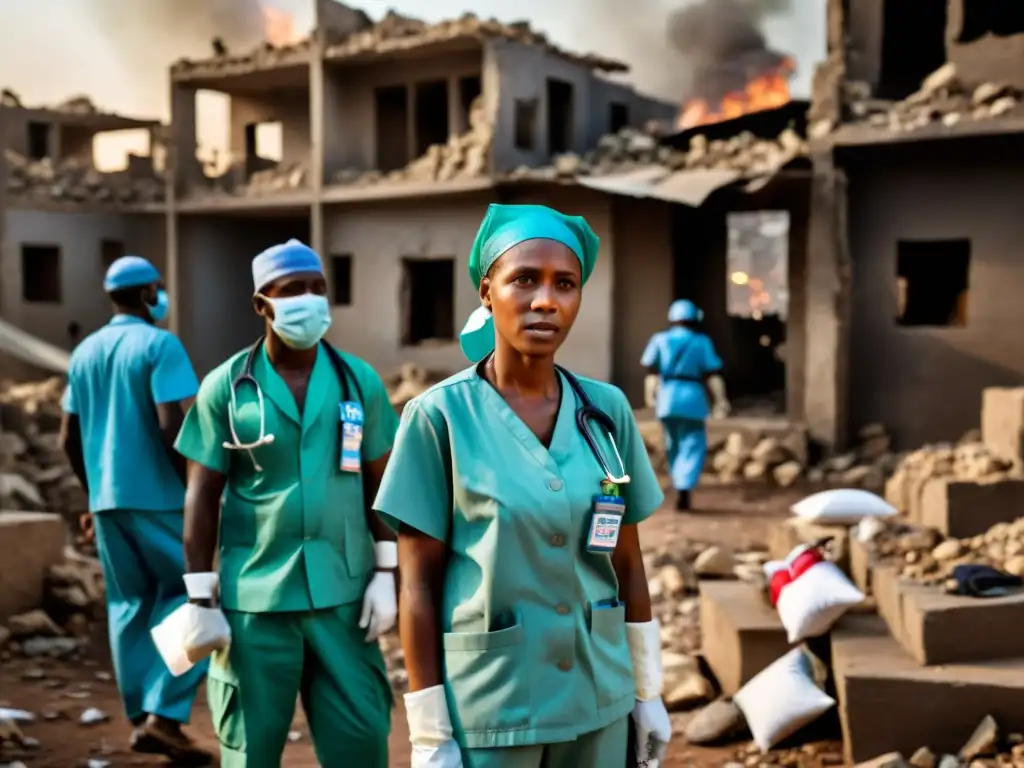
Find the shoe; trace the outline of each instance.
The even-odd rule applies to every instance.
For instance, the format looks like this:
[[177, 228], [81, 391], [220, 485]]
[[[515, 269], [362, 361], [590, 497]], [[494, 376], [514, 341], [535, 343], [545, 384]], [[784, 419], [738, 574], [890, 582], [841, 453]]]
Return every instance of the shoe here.
[[165, 756], [178, 765], [195, 767], [215, 765], [214, 755], [195, 745], [190, 738], [176, 726], [162, 727], [156, 724], [150, 719], [133, 730], [130, 742], [131, 749], [134, 753]]
[[675, 510], [678, 512], [688, 512], [691, 508], [691, 495], [689, 490], [678, 490], [675, 505]]

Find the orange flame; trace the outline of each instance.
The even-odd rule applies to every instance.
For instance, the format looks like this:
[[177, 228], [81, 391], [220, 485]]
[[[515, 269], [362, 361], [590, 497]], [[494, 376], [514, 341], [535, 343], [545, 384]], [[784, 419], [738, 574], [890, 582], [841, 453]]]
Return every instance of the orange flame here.
[[690, 99], [683, 104], [676, 122], [677, 130], [684, 130], [698, 126], [712, 124], [762, 110], [777, 108], [786, 104], [791, 100], [788, 82], [795, 70], [795, 62], [789, 57], [785, 57], [776, 67], [751, 79], [741, 91], [735, 91], [726, 95], [716, 107], [711, 107], [705, 99]]
[[263, 18], [264, 32], [267, 42], [276, 47], [288, 46], [298, 41], [299, 37], [295, 31], [293, 16], [287, 12], [265, 5], [260, 5]]

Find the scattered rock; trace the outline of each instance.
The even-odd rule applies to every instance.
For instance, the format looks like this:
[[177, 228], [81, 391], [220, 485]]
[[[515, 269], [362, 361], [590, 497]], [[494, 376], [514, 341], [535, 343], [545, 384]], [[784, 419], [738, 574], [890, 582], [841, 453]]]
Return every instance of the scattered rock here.
[[719, 699], [701, 710], [687, 723], [684, 729], [684, 735], [688, 742], [700, 745], [726, 741], [739, 736], [746, 731], [746, 722], [742, 711], [730, 699]]
[[13, 638], [18, 640], [35, 637], [51, 638], [64, 636], [64, 632], [46, 613], [40, 610], [36, 610], [7, 618], [7, 626]]
[[103, 722], [109, 719], [109, 716], [103, 711], [97, 708], [87, 708], [81, 715], [78, 722], [83, 725], [91, 725]]
[[663, 699], [666, 706], [670, 711], [686, 708], [711, 699], [714, 693], [711, 682], [702, 674], [698, 660], [694, 657], [675, 653], [666, 652], [663, 654], [664, 678]]
[[152, 157], [131, 156], [128, 170], [106, 173], [98, 171], [93, 165], [91, 159], [67, 158], [55, 164], [50, 158], [30, 160], [11, 149], [5, 149], [5, 158], [9, 172], [6, 183], [7, 191], [12, 197], [22, 200], [80, 203], [86, 202], [108, 204], [113, 206], [144, 203], [157, 203], [165, 198], [165, 182], [153, 165]]
[[986, 716], [977, 727], [974, 732], [960, 751], [959, 756], [962, 761], [969, 762], [977, 758], [993, 755], [998, 752], [999, 734], [999, 727], [992, 716]]
[[772, 474], [777, 484], [783, 488], [787, 488], [793, 485], [799, 478], [803, 472], [803, 468], [799, 462], [795, 461], [787, 461], [774, 469]]
[[712, 546], [703, 551], [697, 558], [694, 564], [694, 569], [697, 576], [703, 578], [733, 578], [735, 564], [733, 556], [724, 550], [716, 546]]
[[937, 759], [934, 753], [927, 747], [921, 747], [913, 754], [909, 761], [910, 765], [914, 768], [936, 768]]

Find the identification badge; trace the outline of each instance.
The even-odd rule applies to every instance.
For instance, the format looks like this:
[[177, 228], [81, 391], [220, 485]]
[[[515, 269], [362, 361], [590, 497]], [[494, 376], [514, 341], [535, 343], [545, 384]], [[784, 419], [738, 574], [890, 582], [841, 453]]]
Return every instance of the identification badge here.
[[361, 446], [363, 434], [364, 412], [360, 403], [349, 401], [339, 403], [340, 439], [340, 471], [357, 473], [361, 471]]
[[602, 495], [594, 498], [593, 510], [586, 545], [586, 549], [591, 552], [611, 553], [616, 548], [622, 520], [625, 513], [625, 506], [624, 501], [620, 496]]

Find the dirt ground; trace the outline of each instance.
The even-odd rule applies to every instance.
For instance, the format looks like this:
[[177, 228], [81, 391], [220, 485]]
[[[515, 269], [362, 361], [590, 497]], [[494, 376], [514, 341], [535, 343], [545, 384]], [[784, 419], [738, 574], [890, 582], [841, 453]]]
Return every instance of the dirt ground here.
[[[0, 661], [0, 705], [33, 711], [38, 720], [23, 727], [26, 736], [38, 740], [38, 747], [18, 753], [8, 751], [0, 755], [0, 763], [19, 759], [30, 768], [115, 768], [161, 764], [159, 760], [136, 756], [126, 750], [130, 728], [121, 711], [102, 628], [98, 627], [90, 658], [76, 663], [19, 659]], [[665, 508], [642, 526], [641, 535], [648, 542], [659, 542], [659, 549], [674, 540], [689, 539], [744, 549], [764, 544], [769, 527], [785, 516], [788, 505], [806, 493], [708, 487], [695, 493], [696, 512], [682, 515]], [[744, 744], [715, 748], [693, 747], [678, 736], [670, 748], [670, 757], [663, 768], [708, 768], [734, 762], [751, 767], [774, 762], [802, 766], [837, 765], [837, 744], [815, 745], [794, 756], [792, 752], [772, 758], [743, 757]], [[316, 762], [301, 709], [297, 707], [292, 743], [287, 747], [282, 764], [288, 768], [315, 768]], [[390, 766], [409, 768], [406, 721], [398, 696], [398, 708], [394, 711]], [[203, 693], [197, 699], [190, 732], [212, 751], [217, 747]], [[109, 721], [86, 727], [76, 722], [83, 711], [94, 706], [110, 715]], [[691, 714], [672, 714], [677, 733]]]

